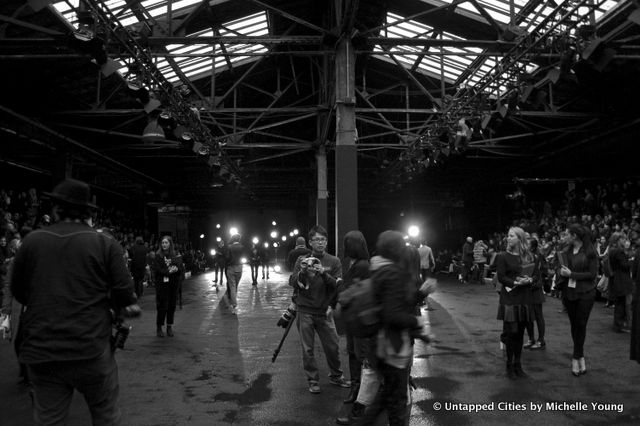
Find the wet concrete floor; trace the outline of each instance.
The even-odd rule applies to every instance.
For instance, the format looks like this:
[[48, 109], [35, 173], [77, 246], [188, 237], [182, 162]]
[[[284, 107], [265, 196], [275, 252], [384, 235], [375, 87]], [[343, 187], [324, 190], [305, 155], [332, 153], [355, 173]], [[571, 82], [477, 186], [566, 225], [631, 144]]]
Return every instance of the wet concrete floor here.
[[[350, 407], [342, 404], [349, 390], [330, 385], [327, 379], [321, 380], [322, 394], [309, 394], [303, 370], [297, 330], [292, 329], [275, 363], [270, 360], [284, 331], [275, 324], [288, 303], [291, 293], [286, 274], [272, 273], [269, 280], [260, 280], [257, 286], [251, 286], [249, 271], [246, 267], [238, 294], [238, 315], [231, 314], [223, 296], [226, 288], [212, 286], [212, 273], [206, 272], [184, 282], [182, 309], [176, 312], [175, 337], [155, 337], [155, 308], [153, 287], [148, 289], [142, 299], [143, 317], [130, 322], [133, 328], [125, 349], [117, 352], [121, 389], [121, 408], [125, 425], [331, 425], [338, 414], [345, 414]], [[640, 424], [640, 365], [629, 360], [629, 335], [611, 332], [612, 312], [597, 301], [591, 316], [585, 348], [588, 373], [576, 379], [570, 372], [571, 349], [568, 318], [557, 310], [561, 307], [559, 299], [547, 298], [544, 308], [547, 325], [547, 348], [543, 351], [525, 351], [522, 364], [531, 377], [512, 381], [505, 377], [503, 354], [499, 347], [500, 322], [496, 320], [497, 296], [489, 286], [459, 284], [450, 276], [442, 275], [438, 292], [431, 297], [429, 310], [423, 309], [438, 339], [431, 345], [417, 342], [412, 375], [419, 388], [413, 392], [411, 425], [499, 425], [503, 424], [558, 425]], [[5, 426], [32, 425], [29, 399], [26, 388], [18, 383], [18, 371], [11, 345], [0, 341], [0, 425]], [[75, 395], [69, 420], [70, 425], [90, 425], [89, 415], [80, 395]], [[316, 343], [316, 355], [323, 379], [328, 372], [322, 348]], [[345, 340], [341, 338], [343, 368], [348, 378]], [[475, 404], [486, 404], [474, 413]]]

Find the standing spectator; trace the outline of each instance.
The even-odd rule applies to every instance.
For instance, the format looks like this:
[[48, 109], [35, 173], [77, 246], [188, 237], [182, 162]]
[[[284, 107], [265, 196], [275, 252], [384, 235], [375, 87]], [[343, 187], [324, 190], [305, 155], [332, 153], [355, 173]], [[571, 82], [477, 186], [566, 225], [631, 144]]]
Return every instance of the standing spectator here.
[[469, 282], [473, 265], [474, 258], [473, 249], [474, 247], [473, 242], [473, 238], [469, 236], [463, 245], [462, 250], [462, 258], [463, 266], [461, 279], [462, 283], [466, 284]]
[[156, 285], [156, 304], [157, 312], [156, 321], [157, 329], [156, 331], [157, 337], [164, 337], [163, 327], [166, 319], [167, 329], [167, 336], [172, 337], [174, 336], [173, 330], [174, 318], [178, 294], [184, 275], [184, 264], [181, 257], [176, 251], [172, 240], [170, 236], [164, 236], [161, 240], [161, 247], [156, 253], [153, 266]]
[[264, 280], [266, 275], [266, 279], [269, 280], [270, 257], [269, 248], [269, 243], [265, 242], [263, 246], [260, 249], [260, 259], [262, 275], [262, 279]]
[[418, 250], [420, 257], [420, 266], [421, 278], [423, 282], [433, 273], [435, 266], [435, 261], [432, 249], [426, 244], [426, 239], [424, 239]]
[[214, 269], [214, 278], [213, 282], [217, 284], [223, 285], [224, 277], [226, 276], [227, 268], [227, 248], [223, 240], [219, 240], [214, 259], [215, 264]]
[[[346, 233], [343, 240], [344, 254], [345, 257], [343, 263], [347, 268], [342, 283], [337, 290], [340, 292], [346, 290], [355, 283], [369, 277], [369, 254], [365, 238], [360, 231], [354, 230]], [[349, 357], [349, 366], [351, 386], [350, 394], [344, 403], [352, 403], [356, 402], [360, 386], [360, 382], [363, 365], [366, 361], [366, 357], [370, 349], [370, 339], [364, 338], [357, 338], [347, 332], [346, 336], [347, 344], [347, 350]]]
[[487, 253], [488, 247], [483, 240], [479, 240], [474, 244], [473, 253], [474, 263], [474, 267], [476, 271], [475, 278], [478, 280], [479, 284], [484, 284], [484, 270], [487, 263]]
[[244, 246], [240, 243], [241, 237], [238, 233], [230, 237], [226, 254], [227, 276], [227, 294], [229, 299], [231, 314], [237, 314], [237, 289], [241, 279], [243, 266], [242, 261], [242, 257], [245, 251]]
[[633, 282], [631, 276], [631, 265], [626, 251], [630, 246], [630, 242], [624, 233], [618, 232], [614, 232], [611, 236], [609, 242], [609, 253], [608, 258], [612, 276], [609, 281], [609, 298], [614, 304], [614, 313], [613, 330], [618, 333], [623, 332], [629, 332], [629, 326], [631, 319], [627, 312], [627, 299], [631, 298], [633, 290]]
[[498, 313], [498, 319], [503, 321], [503, 332], [500, 340], [505, 344], [507, 357], [506, 366], [508, 378], [527, 377], [521, 366], [521, 357], [523, 345], [523, 336], [527, 323], [532, 320], [531, 291], [530, 287], [538, 273], [539, 265], [534, 266], [534, 271], [530, 274], [523, 274], [523, 265], [536, 261], [530, 251], [524, 230], [518, 227], [513, 227], [508, 230], [506, 251], [499, 254], [496, 259], [497, 273], [497, 278], [502, 287], [500, 294], [500, 303]]
[[134, 281], [135, 291], [138, 299], [142, 297], [144, 290], [143, 282], [144, 280], [147, 263], [147, 253], [148, 251], [144, 244], [143, 236], [138, 236], [135, 240], [135, 244], [131, 247], [129, 256], [131, 260], [130, 265], [131, 273]]
[[632, 271], [632, 276], [634, 280], [635, 288], [633, 296], [632, 318], [630, 346], [630, 359], [637, 361], [640, 365], [640, 248], [639, 246], [635, 253]]
[[249, 258], [249, 262], [251, 271], [252, 285], [257, 287], [258, 272], [261, 261], [260, 258], [260, 252], [256, 243], [252, 243], [250, 250]]
[[545, 322], [543, 312], [543, 304], [545, 300], [545, 295], [543, 289], [543, 276], [547, 268], [545, 257], [540, 252], [538, 248], [538, 240], [532, 239], [530, 242], [530, 249], [535, 259], [535, 263], [539, 265], [540, 274], [539, 279], [534, 280], [531, 287], [531, 301], [533, 310], [533, 314], [538, 331], [538, 339], [534, 339], [534, 322], [532, 321], [527, 324], [527, 332], [529, 339], [528, 343], [523, 346], [533, 350], [540, 350], [546, 348], [545, 335]]
[[15, 299], [26, 307], [21, 319], [19, 361], [26, 364], [34, 393], [34, 415], [36, 424], [65, 424], [75, 388], [83, 395], [90, 409], [93, 425], [119, 425], [120, 415], [118, 404], [119, 385], [117, 367], [111, 342], [112, 318], [109, 309], [123, 310], [130, 315], [138, 315], [140, 311], [133, 289], [133, 283], [123, 261], [123, 249], [109, 234], [96, 232], [85, 221], [96, 206], [90, 202], [90, 189], [86, 183], [69, 179], [57, 185], [49, 195], [54, 205], [53, 213], [58, 222], [44, 230], [33, 231], [24, 240], [14, 260], [11, 281], [11, 289]]
[[296, 244], [294, 248], [289, 252], [287, 256], [286, 265], [289, 271], [292, 271], [297, 261], [298, 257], [307, 255], [312, 251], [306, 247], [306, 243], [304, 237], [300, 236], [296, 240]]
[[315, 335], [317, 333], [325, 353], [330, 372], [329, 383], [346, 388], [350, 387], [349, 382], [344, 379], [339, 354], [339, 343], [335, 325], [332, 316], [328, 314], [330, 303], [334, 300], [337, 293], [337, 279], [342, 277], [342, 268], [340, 260], [336, 257], [326, 252], [328, 233], [322, 226], [316, 225], [309, 232], [309, 240], [312, 249], [310, 255], [298, 257], [289, 280], [289, 285], [294, 288], [294, 300], [299, 311], [296, 318], [303, 356], [303, 366], [309, 386], [309, 392], [316, 394], [321, 392], [319, 384], [319, 373], [314, 355]]
[[568, 247], [564, 252], [566, 256], [566, 264], [560, 267], [560, 275], [567, 279], [563, 292], [563, 304], [565, 305], [571, 326], [571, 334], [573, 342], [572, 373], [576, 377], [586, 373], [586, 364], [584, 356], [584, 345], [588, 320], [594, 303], [596, 280], [598, 270], [597, 256], [588, 231], [579, 224], [571, 224], [566, 231]]

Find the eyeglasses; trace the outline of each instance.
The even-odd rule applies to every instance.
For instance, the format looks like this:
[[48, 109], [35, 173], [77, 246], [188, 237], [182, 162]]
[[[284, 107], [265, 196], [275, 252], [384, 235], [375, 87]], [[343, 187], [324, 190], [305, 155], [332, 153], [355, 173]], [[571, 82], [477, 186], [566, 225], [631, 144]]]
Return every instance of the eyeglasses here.
[[317, 237], [309, 239], [311, 240], [309, 241], [313, 242], [317, 242], [315, 243], [326, 242], [327, 240], [327, 238], [323, 237]]

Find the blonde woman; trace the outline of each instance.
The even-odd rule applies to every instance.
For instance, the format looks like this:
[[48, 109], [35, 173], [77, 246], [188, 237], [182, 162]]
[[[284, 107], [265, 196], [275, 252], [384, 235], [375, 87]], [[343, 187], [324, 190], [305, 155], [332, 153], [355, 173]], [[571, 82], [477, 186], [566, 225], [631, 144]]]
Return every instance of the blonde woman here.
[[526, 233], [522, 228], [513, 227], [508, 230], [506, 251], [499, 253], [496, 258], [497, 274], [498, 281], [502, 284], [497, 320], [503, 320], [503, 332], [500, 339], [505, 345], [507, 358], [506, 363], [507, 376], [511, 379], [527, 376], [522, 368], [521, 359], [523, 344], [523, 338], [527, 323], [533, 320], [532, 299], [531, 285], [539, 278], [539, 263], [530, 252]]

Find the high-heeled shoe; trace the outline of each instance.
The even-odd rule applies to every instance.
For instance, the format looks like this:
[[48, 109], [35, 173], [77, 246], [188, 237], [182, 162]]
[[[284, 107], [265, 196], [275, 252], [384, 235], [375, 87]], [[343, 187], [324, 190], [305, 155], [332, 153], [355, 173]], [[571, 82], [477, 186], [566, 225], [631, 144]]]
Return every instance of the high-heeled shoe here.
[[581, 374], [582, 375], [587, 373], [585, 358], [583, 357], [582, 357], [578, 360], [579, 366], [579, 374]]
[[580, 375], [579, 360], [577, 359], [572, 359], [572, 373], [575, 377], [579, 377]]

